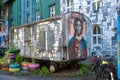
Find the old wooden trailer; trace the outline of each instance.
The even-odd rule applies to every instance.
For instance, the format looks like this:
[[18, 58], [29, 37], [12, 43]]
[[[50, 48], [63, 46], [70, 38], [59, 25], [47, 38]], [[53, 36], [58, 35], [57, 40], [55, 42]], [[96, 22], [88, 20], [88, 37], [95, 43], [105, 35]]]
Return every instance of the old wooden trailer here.
[[21, 56], [28, 58], [32, 58], [41, 60], [42, 61], [46, 61], [50, 63], [50, 69], [53, 73], [54, 72], [57, 70], [57, 65], [68, 61], [79, 61], [84, 60], [88, 57], [86, 56], [89, 55], [91, 47], [90, 48], [91, 40], [91, 27], [89, 18], [87, 18], [84, 14], [76, 12], [69, 12], [71, 13], [66, 13], [61, 15], [46, 19], [31, 23], [24, 25], [16, 26], [11, 28], [10, 31], [10, 45], [13, 45], [18, 48], [21, 49]]

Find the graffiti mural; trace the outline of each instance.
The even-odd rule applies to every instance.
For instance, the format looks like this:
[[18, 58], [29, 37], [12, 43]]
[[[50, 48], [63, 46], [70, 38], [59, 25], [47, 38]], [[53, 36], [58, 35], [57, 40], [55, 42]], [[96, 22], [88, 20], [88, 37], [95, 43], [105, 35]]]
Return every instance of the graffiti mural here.
[[8, 5], [6, 3], [5, 6], [4, 19], [3, 17], [4, 21], [0, 30], [0, 46], [4, 47], [8, 47]]
[[68, 15], [67, 21], [67, 25], [69, 36], [69, 40], [68, 45], [70, 57], [69, 55], [70, 60], [71, 59], [86, 59], [87, 55], [87, 51], [86, 40], [84, 38], [86, 31], [86, 21], [83, 15], [83, 14], [76, 13], [72, 13]]

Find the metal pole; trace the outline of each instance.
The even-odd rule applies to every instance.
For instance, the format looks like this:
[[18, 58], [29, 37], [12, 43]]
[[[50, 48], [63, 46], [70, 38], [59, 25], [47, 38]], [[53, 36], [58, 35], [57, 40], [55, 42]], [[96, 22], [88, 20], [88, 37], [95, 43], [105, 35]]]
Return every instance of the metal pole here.
[[120, 6], [118, 7], [117, 8], [117, 21], [118, 21], [117, 26], [118, 30], [117, 28], [117, 37], [118, 49], [117, 48], [118, 52], [118, 79], [120, 79]]

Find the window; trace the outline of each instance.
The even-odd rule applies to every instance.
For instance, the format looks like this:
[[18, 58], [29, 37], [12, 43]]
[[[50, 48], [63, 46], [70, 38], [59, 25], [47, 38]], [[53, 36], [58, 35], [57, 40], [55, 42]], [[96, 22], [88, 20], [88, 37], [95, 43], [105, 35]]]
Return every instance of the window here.
[[93, 36], [93, 44], [96, 44], [97, 43], [96, 38], [96, 36]]
[[67, 12], [73, 11], [72, 10], [72, 6], [73, 0], [67, 0]]
[[55, 15], [55, 5], [56, 4], [50, 6], [50, 17], [56, 16]]
[[27, 14], [27, 23], [31, 22], [30, 21], [30, 14]]
[[93, 34], [96, 34], [97, 33], [96, 28], [96, 26], [93, 30]]
[[96, 25], [93, 30], [93, 44], [101, 44], [102, 40], [101, 37], [100, 33], [101, 35], [100, 27], [97, 25]]
[[115, 33], [115, 37], [114, 35], [111, 40], [112, 40], [111, 43], [112, 41], [112, 45], [118, 44], [117, 43], [117, 33]]
[[98, 0], [93, 0], [93, 11], [95, 12], [99, 12], [100, 5], [100, 1]]
[[117, 4], [118, 2], [120, 0], [117, 0]]
[[98, 44], [102, 44], [101, 43], [102, 39], [101, 41], [101, 36], [98, 36]]
[[11, 20], [11, 24], [12, 22], [11, 27], [14, 26], [14, 22], [12, 18]]
[[36, 21], [40, 20], [40, 11], [36, 11]]
[[100, 34], [100, 27], [97, 25], [96, 25], [93, 30], [93, 34]]
[[11, 11], [13, 14], [14, 10], [14, 7], [12, 3], [11, 7]]
[[22, 16], [20, 16], [20, 24], [22, 24]]
[[19, 8], [21, 11], [22, 7], [21, 3], [22, 5], [21, 0], [18, 1], [20, 1], [20, 6]]
[[36, 0], [36, 3], [40, 2], [38, 1], [40, 0]]
[[27, 5], [29, 8], [30, 4], [30, 0], [27, 0]]

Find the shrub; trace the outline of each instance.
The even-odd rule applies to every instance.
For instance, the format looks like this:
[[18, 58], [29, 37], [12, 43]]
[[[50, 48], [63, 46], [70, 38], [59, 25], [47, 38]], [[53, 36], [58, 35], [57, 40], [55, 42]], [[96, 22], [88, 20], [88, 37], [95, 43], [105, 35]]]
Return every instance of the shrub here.
[[16, 54], [15, 61], [17, 63], [21, 63], [23, 59], [23, 56], [22, 58], [20, 54]]
[[78, 76], [84, 76], [88, 73], [89, 69], [89, 64], [81, 64], [80, 68], [77, 73]]
[[41, 69], [42, 72], [44, 76], [47, 76], [51, 74], [50, 70], [46, 67], [44, 65]]
[[77, 72], [78, 76], [83, 76], [84, 74], [83, 75], [83, 70], [81, 69], [79, 69], [78, 74]]
[[47, 67], [43, 66], [41, 69], [37, 69], [32, 71], [32, 74], [42, 76], [46, 76], [51, 75], [51, 73], [49, 69]]

